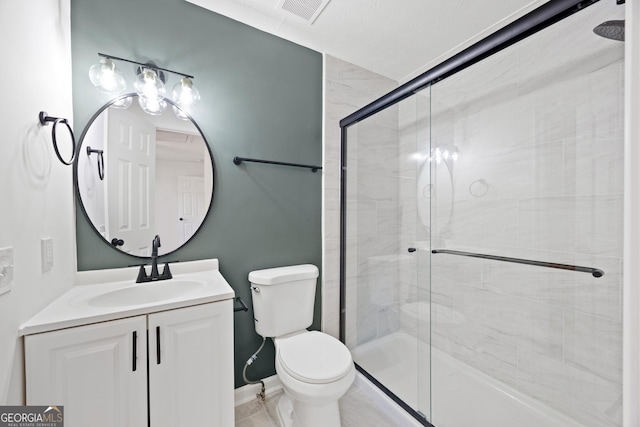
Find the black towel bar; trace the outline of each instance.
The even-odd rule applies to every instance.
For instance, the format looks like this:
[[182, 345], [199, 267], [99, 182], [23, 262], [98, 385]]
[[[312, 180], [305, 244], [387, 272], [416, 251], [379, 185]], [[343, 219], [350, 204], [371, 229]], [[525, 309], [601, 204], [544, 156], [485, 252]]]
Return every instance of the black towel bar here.
[[272, 164], [286, 166], [305, 168], [311, 169], [311, 171], [315, 173], [317, 171], [322, 169], [322, 166], [309, 165], [293, 163], [265, 160], [248, 158], [239, 157], [235, 156], [233, 160], [233, 164], [239, 165], [243, 162], [252, 162], [268, 164]]
[[240, 307], [234, 307], [234, 312], [237, 312], [242, 311], [247, 312], [249, 309], [242, 299], [240, 298], [242, 297], [236, 297], [235, 300], [237, 302], [240, 304]]

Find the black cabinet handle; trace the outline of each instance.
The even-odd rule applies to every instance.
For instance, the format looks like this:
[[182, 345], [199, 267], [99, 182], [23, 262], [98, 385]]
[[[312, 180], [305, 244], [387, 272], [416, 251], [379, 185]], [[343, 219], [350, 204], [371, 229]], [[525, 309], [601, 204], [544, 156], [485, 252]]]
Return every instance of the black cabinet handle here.
[[181, 221], [183, 221], [183, 218], [181, 217], [178, 219]]
[[156, 328], [156, 336], [157, 364], [161, 364], [161, 352], [160, 333], [160, 328], [158, 325]]
[[408, 252], [411, 253], [415, 252], [416, 250], [416, 248], [410, 247], [412, 248], [408, 248]]
[[132, 351], [133, 356], [132, 365], [132, 370], [135, 372], [137, 369], [137, 331], [134, 331], [132, 335], [133, 353]]

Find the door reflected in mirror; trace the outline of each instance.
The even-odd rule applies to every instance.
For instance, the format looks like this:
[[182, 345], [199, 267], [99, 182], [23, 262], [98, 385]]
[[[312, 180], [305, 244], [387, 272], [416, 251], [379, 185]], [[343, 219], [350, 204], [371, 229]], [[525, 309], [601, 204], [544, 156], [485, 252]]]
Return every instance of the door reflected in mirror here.
[[111, 103], [102, 108], [94, 117], [83, 133], [74, 170], [77, 194], [86, 215], [96, 232], [113, 247], [135, 256], [146, 257], [151, 256], [151, 243], [155, 235], [160, 235], [162, 244], [158, 255], [166, 254], [180, 248], [198, 231], [209, 209], [213, 193], [213, 168], [211, 152], [205, 139], [195, 122], [178, 118], [168, 110], [161, 116], [152, 116], [143, 112], [134, 93], [127, 109], [118, 108]]

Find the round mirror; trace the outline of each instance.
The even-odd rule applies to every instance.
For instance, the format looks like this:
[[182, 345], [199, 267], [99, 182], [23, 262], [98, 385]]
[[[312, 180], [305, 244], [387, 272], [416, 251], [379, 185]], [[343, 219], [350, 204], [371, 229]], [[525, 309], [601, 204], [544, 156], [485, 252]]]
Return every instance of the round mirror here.
[[181, 111], [171, 100], [166, 99], [169, 106], [161, 116], [148, 115], [140, 108], [136, 93], [116, 98], [101, 108], [92, 118], [82, 133], [74, 166], [74, 183], [83, 211], [97, 233], [112, 247], [135, 256], [147, 257], [151, 255], [152, 241], [156, 235], [160, 236], [161, 244], [157, 254], [164, 255], [179, 248], [195, 235], [209, 211], [213, 194], [213, 163], [210, 149], [200, 129], [188, 113]]

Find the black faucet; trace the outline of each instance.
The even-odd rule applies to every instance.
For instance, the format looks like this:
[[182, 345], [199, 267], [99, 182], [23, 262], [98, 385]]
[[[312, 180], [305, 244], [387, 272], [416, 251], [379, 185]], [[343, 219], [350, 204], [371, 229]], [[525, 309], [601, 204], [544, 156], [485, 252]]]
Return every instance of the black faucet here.
[[161, 247], [161, 243], [159, 235], [156, 235], [152, 242], [151, 265], [151, 274], [147, 276], [145, 266], [141, 264], [136, 283], [140, 283], [154, 281], [171, 279], [172, 275], [170, 271], [168, 262], [165, 263], [162, 274], [158, 273], [158, 248]]

